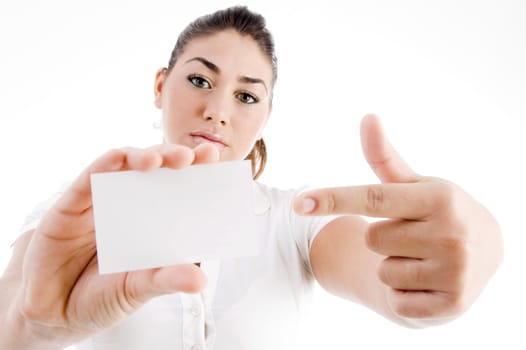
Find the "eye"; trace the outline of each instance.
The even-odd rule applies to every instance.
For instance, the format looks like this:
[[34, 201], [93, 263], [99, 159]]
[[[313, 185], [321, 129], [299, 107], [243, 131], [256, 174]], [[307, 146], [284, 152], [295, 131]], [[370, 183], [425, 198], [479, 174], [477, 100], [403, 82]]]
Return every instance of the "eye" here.
[[193, 85], [198, 88], [205, 89], [211, 89], [211, 85], [209, 81], [206, 79], [200, 76], [194, 75], [192, 75], [187, 78], [189, 82]]
[[236, 98], [243, 103], [248, 104], [253, 104], [258, 102], [258, 99], [254, 96], [250, 94], [245, 92], [240, 92], [242, 93], [237, 94]]

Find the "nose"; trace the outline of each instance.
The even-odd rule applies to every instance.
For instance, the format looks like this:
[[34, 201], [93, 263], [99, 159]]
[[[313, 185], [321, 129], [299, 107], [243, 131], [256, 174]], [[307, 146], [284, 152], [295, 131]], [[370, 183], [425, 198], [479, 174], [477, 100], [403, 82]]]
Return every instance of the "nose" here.
[[220, 124], [223, 126], [227, 125], [230, 121], [231, 107], [228, 98], [218, 93], [213, 96], [209, 96], [209, 98], [204, 109], [203, 114], [204, 119], [211, 122]]

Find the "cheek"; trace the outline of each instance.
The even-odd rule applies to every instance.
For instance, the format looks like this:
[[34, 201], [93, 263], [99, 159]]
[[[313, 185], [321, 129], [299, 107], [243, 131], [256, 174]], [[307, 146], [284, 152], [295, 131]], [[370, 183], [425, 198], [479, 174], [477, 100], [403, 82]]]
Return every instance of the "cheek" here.
[[197, 110], [197, 103], [194, 101], [195, 97], [187, 93], [183, 90], [176, 91], [167, 96], [163, 102], [162, 114], [163, 116], [163, 123], [166, 127], [177, 128], [184, 124], [186, 119], [187, 119], [195, 114]]
[[239, 124], [240, 124], [237, 130], [237, 137], [243, 145], [244, 147], [248, 148], [247, 153], [250, 151], [254, 143], [259, 139], [261, 131], [263, 130], [266, 120], [266, 115], [260, 112], [253, 115], [247, 116], [246, 120], [242, 120]]

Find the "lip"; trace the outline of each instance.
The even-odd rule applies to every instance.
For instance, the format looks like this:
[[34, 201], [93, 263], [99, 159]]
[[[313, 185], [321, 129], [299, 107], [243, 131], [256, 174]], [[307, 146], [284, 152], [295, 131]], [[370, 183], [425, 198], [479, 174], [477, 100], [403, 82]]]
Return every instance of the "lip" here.
[[201, 130], [190, 133], [190, 135], [195, 143], [198, 144], [205, 142], [209, 142], [214, 144], [220, 148], [222, 149], [223, 148], [228, 146], [223, 140], [221, 136], [218, 134], [208, 131], [204, 130]]

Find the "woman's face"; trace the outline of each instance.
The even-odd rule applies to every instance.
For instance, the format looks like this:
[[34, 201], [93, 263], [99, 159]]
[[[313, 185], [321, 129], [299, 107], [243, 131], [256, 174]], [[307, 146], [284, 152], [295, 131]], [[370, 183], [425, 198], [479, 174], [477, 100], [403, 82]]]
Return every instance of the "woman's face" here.
[[174, 144], [182, 144], [192, 148], [203, 142], [211, 143], [220, 149], [220, 160], [241, 160], [245, 158], [259, 138], [268, 118], [271, 107], [270, 100], [272, 84], [272, 68], [270, 62], [253, 39], [248, 36], [242, 36], [234, 30], [225, 30], [212, 35], [192, 39], [186, 46], [170, 73], [163, 69], [157, 73], [155, 87], [155, 105], [162, 110], [164, 142]]

